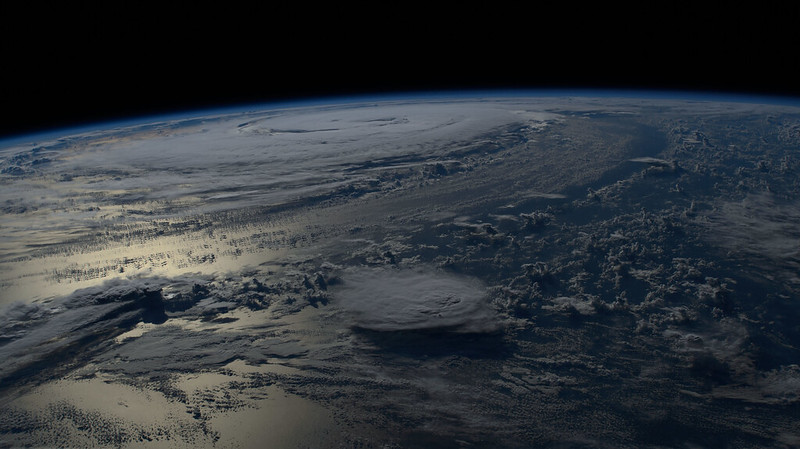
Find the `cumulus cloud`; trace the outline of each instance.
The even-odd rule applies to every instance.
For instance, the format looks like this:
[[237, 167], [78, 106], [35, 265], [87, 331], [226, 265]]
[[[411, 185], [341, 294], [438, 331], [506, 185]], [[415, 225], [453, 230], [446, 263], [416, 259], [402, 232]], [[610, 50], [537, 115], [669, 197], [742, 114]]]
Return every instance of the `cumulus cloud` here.
[[581, 315], [592, 315], [596, 313], [596, 309], [593, 304], [594, 297], [578, 297], [558, 296], [560, 297], [550, 298], [551, 305], [546, 305], [542, 306], [542, 309], [558, 312], [565, 312], [569, 313], [576, 312]]
[[360, 269], [344, 274], [342, 286], [335, 291], [335, 299], [340, 306], [351, 314], [354, 326], [377, 331], [438, 330], [469, 333], [491, 332], [497, 330], [499, 324], [495, 313], [486, 303], [486, 287], [476, 279], [429, 270], [371, 269]]

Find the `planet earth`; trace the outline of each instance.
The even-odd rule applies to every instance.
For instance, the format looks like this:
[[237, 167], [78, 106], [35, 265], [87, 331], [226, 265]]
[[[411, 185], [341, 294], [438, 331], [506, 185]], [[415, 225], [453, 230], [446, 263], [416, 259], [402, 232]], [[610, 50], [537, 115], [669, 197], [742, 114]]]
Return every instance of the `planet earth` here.
[[746, 98], [653, 93], [466, 92], [462, 95], [405, 96], [251, 106], [144, 119], [27, 136], [0, 145], [0, 447], [238, 448], [257, 447], [370, 448], [784, 448], [800, 446], [800, 104]]

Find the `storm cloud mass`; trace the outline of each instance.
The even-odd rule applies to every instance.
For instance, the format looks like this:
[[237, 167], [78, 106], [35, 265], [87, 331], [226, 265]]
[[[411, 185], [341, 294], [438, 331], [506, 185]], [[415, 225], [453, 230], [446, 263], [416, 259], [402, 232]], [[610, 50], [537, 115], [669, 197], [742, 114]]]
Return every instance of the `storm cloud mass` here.
[[344, 287], [337, 289], [335, 296], [337, 303], [351, 314], [355, 325], [367, 329], [382, 331], [427, 330], [450, 330], [456, 332], [490, 332], [498, 330], [499, 326], [496, 315], [487, 303], [487, 288], [478, 280], [455, 275], [437, 272], [435, 268], [425, 269], [421, 267], [414, 270], [383, 269], [361, 270], [344, 275]]

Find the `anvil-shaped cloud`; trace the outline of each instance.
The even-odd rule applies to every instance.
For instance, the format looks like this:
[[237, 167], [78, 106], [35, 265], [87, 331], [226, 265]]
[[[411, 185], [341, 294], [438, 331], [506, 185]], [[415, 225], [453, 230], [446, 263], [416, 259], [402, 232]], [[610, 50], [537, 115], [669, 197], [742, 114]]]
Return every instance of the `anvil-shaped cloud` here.
[[355, 327], [379, 331], [438, 330], [466, 333], [481, 333], [497, 331], [499, 324], [496, 314], [486, 302], [486, 287], [476, 279], [439, 272], [435, 270], [362, 269], [345, 273], [343, 285], [334, 294], [339, 305], [351, 314]]

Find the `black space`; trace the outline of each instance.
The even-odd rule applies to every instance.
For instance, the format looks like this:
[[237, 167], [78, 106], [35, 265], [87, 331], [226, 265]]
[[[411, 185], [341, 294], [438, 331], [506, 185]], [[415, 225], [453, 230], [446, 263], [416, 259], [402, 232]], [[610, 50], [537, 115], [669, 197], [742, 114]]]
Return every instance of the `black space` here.
[[794, 54], [800, 39], [798, 5], [772, 9], [761, 6], [714, 9], [675, 4], [629, 8], [564, 3], [557, 7], [530, 7], [449, 5], [452, 9], [431, 9], [431, 5], [366, 7], [301, 4], [291, 7], [231, 5], [204, 9], [193, 3], [175, 2], [153, 10], [131, 2], [116, 2], [104, 9], [34, 4], [21, 11], [2, 5], [2, 106], [1, 137], [58, 127], [199, 108], [333, 96], [472, 89], [525, 89], [578, 88], [653, 89], [800, 97]]

